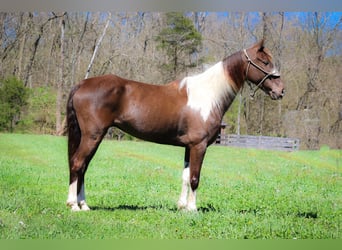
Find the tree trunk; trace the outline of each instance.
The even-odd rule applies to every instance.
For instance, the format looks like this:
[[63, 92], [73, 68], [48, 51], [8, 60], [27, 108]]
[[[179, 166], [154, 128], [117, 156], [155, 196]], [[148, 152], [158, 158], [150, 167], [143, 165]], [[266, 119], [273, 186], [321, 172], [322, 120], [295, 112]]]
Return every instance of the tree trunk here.
[[[53, 16], [49, 18], [43, 23], [39, 26], [39, 29], [38, 34], [33, 45], [33, 51], [28, 64], [26, 68], [26, 73], [24, 82], [24, 86], [27, 86], [31, 75], [32, 68], [34, 64], [35, 60], [35, 58], [39, 44], [44, 32], [44, 28], [50, 21], [61, 17], [65, 15], [65, 13], [59, 16], [53, 13]], [[33, 19], [33, 15], [34, 14], [30, 13], [29, 14], [30, 19]]]
[[56, 134], [60, 134], [62, 129], [63, 129], [62, 124], [61, 110], [62, 106], [63, 87], [64, 79], [64, 47], [65, 23], [64, 16], [60, 21], [61, 34], [60, 41], [60, 58], [59, 77], [57, 83], [57, 87], [56, 108]]
[[[28, 85], [28, 81], [30, 77], [32, 65], [33, 65], [34, 60], [36, 52], [39, 42], [39, 41], [41, 37], [41, 33], [39, 33], [38, 38], [37, 36], [36, 40], [33, 45], [33, 51], [29, 60], [29, 62], [26, 67], [26, 69], [24, 81], [24, 86], [26, 86]], [[33, 14], [31, 13], [29, 13], [29, 19], [31, 19], [30, 22], [32, 22], [33, 16]], [[40, 32], [43, 32], [42, 29], [41, 27]], [[32, 30], [31, 31], [32, 33]]]
[[85, 77], [86, 78], [88, 78], [90, 71], [94, 61], [96, 55], [99, 48], [104, 37], [106, 33], [106, 31], [108, 27], [111, 20], [111, 14], [109, 11], [108, 16], [105, 26], [103, 30], [103, 32], [98, 41], [96, 44], [92, 57], [88, 66], [87, 71]]
[[21, 78], [22, 73], [23, 57], [25, 45], [27, 40], [27, 36], [25, 31], [27, 27], [28, 20], [26, 18], [22, 18], [24, 19], [22, 23], [22, 26], [23, 24], [22, 30], [24, 30], [24, 32], [20, 42], [19, 51], [18, 66], [18, 70], [17, 74], [18, 78]]
[[237, 135], [240, 135], [240, 120], [241, 114], [242, 98], [242, 93], [239, 93], [239, 102], [238, 109], [237, 124], [237, 132], [236, 130]]
[[88, 25], [90, 18], [90, 13], [88, 12], [86, 16], [86, 18], [84, 22], [82, 31], [78, 39], [76, 51], [73, 53], [72, 58], [71, 68], [70, 79], [69, 78], [71, 84], [74, 84], [75, 80], [75, 76], [77, 67], [79, 64], [79, 60], [81, 53], [82, 50], [84, 46], [82, 42], [83, 42], [83, 39], [87, 30]]
[[[281, 72], [282, 50], [282, 37], [284, 26], [284, 12], [280, 12], [279, 14], [281, 18], [281, 23], [279, 33], [279, 38], [278, 42], [277, 51], [276, 49], [278, 55], [277, 57], [278, 59], [276, 63], [277, 69], [278, 67], [279, 72]], [[276, 129], [278, 137], [279, 136], [281, 135], [282, 121], [282, 102], [280, 99], [278, 102], [278, 125]]]

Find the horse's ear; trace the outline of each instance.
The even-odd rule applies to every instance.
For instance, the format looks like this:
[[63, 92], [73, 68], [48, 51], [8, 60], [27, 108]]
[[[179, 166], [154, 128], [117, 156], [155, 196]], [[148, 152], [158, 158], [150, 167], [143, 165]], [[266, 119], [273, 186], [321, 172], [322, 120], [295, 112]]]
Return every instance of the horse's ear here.
[[262, 52], [264, 49], [264, 39], [261, 40], [253, 45], [252, 48], [254, 50], [257, 52], [260, 52], [258, 51]]
[[264, 48], [264, 39], [263, 39], [259, 41], [257, 45], [258, 49], [259, 52], [260, 50], [260, 52], [264, 50], [265, 46]]

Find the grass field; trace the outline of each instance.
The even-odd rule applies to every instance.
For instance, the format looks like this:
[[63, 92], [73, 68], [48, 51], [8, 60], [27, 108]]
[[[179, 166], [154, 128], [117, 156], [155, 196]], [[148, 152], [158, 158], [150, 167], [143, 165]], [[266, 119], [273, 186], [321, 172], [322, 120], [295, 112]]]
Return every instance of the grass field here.
[[72, 213], [65, 205], [68, 189], [68, 170], [66, 152], [66, 138], [49, 136], [10, 134], [0, 134], [0, 239], [7, 239], [131, 239], [138, 238], [161, 239], [240, 239], [251, 238], [274, 239], [301, 239], [342, 238], [341, 226], [342, 218], [342, 151], [323, 148], [318, 151], [279, 152], [211, 146], [208, 150], [202, 170], [201, 181], [198, 193], [198, 213], [179, 212], [175, 206], [180, 192], [183, 155], [183, 148], [140, 142], [131, 142], [103, 141], [88, 170], [86, 177], [86, 191], [88, 204], [93, 210], [89, 212]]

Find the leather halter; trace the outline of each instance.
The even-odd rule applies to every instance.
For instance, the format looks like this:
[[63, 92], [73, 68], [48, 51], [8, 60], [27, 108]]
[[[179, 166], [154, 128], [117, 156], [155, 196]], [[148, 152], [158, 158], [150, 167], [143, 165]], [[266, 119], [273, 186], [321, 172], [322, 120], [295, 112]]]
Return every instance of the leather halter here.
[[[256, 92], [268, 77], [272, 76], [275, 77], [280, 77], [280, 75], [279, 71], [275, 68], [270, 72], [267, 71], [262, 68], [251, 60], [247, 53], [246, 49], [243, 49], [244, 53], [248, 61], [248, 63], [246, 71], [246, 79], [249, 86], [251, 90], [251, 92], [250, 96], [253, 98]], [[253, 88], [248, 78], [248, 72], [251, 64], [259, 70], [262, 71], [265, 75], [265, 76], [257, 85], [256, 83], [256, 87], [253, 91]]]

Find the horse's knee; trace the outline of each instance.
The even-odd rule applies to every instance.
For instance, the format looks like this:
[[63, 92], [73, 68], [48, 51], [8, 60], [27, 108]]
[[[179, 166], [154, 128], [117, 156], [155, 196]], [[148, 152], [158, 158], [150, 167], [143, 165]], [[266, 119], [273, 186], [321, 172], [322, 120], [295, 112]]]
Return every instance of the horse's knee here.
[[190, 180], [190, 185], [192, 190], [194, 191], [198, 188], [199, 182], [199, 177], [193, 176], [192, 176]]

